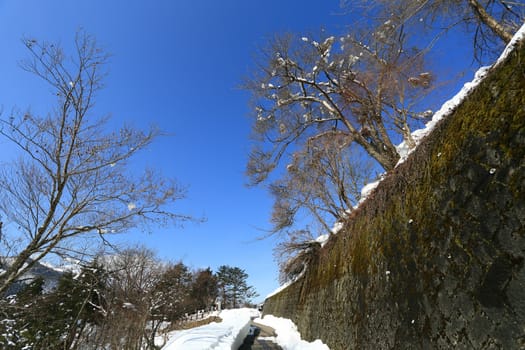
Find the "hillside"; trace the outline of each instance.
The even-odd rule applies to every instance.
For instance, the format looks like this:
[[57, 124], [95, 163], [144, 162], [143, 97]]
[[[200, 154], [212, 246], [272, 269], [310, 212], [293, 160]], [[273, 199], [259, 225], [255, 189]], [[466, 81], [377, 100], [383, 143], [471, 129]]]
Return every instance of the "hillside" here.
[[522, 42], [502, 63], [489, 71], [486, 77], [448, 117], [439, 122], [408, 159], [388, 175], [371, 195], [317, 254], [303, 277], [287, 288], [266, 300], [264, 313], [290, 318], [295, 322], [305, 339], [321, 338], [332, 349], [412, 349], [487, 348], [516, 349], [525, 347], [525, 146], [525, 46]]
[[[42, 278], [44, 282], [43, 288], [46, 293], [54, 288], [55, 288], [58, 282], [64, 271], [48, 264], [44, 264], [40, 262], [36, 262], [32, 268], [28, 272], [24, 274], [22, 278], [13, 284], [8, 290], [6, 294], [11, 295], [15, 294], [22, 288], [27, 284], [31, 282], [37, 278]], [[2, 258], [5, 264], [9, 264], [10, 260], [9, 258]], [[76, 267], [71, 266], [72, 271]]]

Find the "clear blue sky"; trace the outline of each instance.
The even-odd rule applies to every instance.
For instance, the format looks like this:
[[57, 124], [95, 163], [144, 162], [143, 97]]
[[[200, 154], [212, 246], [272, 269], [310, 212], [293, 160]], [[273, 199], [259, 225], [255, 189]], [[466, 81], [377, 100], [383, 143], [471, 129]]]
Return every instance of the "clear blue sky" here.
[[[263, 188], [247, 188], [244, 171], [249, 148], [248, 94], [237, 87], [252, 68], [257, 48], [263, 46], [273, 34], [289, 31], [299, 33], [317, 33], [321, 27], [338, 31], [349, 24], [350, 17], [339, 15], [339, 0], [314, 1], [300, 0], [166, 0], [159, 1], [118, 0], [61, 0], [0, 0], [0, 105], [6, 113], [16, 106], [23, 109], [29, 106], [38, 111], [46, 111], [52, 102], [45, 86], [34, 77], [18, 68], [17, 61], [27, 56], [20, 39], [24, 36], [60, 42], [66, 47], [71, 44], [77, 29], [82, 28], [97, 38], [98, 42], [112, 54], [105, 88], [98, 96], [96, 109], [102, 114], [110, 113], [118, 124], [125, 122], [141, 129], [153, 123], [174, 136], [161, 138], [137, 160], [139, 164], [153, 167], [189, 186], [188, 198], [176, 209], [181, 213], [207, 217], [207, 222], [199, 225], [189, 224], [182, 228], [155, 229], [153, 234], [135, 234], [119, 237], [120, 241], [141, 242], [154, 249], [162, 259], [179, 260], [194, 268], [217, 267], [224, 264], [241, 267], [250, 275], [249, 283], [255, 286], [262, 298], [277, 287], [278, 271], [272, 255], [274, 239], [256, 240], [265, 233], [260, 228], [267, 228], [271, 205], [270, 199]], [[1, 140], [2, 153], [9, 147]]]
[[155, 124], [173, 136], [161, 138], [141, 157], [141, 161], [189, 186], [188, 196], [176, 210], [207, 218], [207, 222], [198, 225], [188, 224], [182, 229], [158, 229], [152, 234], [133, 234], [118, 239], [143, 243], [157, 251], [161, 258], [175, 260], [182, 259], [187, 265], [197, 268], [210, 266], [213, 270], [223, 264], [241, 267], [250, 275], [249, 282], [257, 288], [261, 298], [277, 287], [277, 268], [272, 255], [273, 240], [256, 240], [265, 233], [259, 230], [267, 227], [271, 203], [264, 188], [247, 188], [244, 171], [249, 148], [250, 123], [248, 117], [247, 92], [238, 89], [243, 77], [250, 72], [256, 52], [273, 34], [286, 31], [301, 32], [318, 32], [321, 26], [341, 28], [346, 19], [333, 14], [339, 11], [339, 1], [225, 0], [106, 1], [0, 0], [0, 104], [6, 113], [14, 106], [24, 109], [29, 106], [44, 113], [50, 103], [48, 89], [34, 77], [18, 68], [17, 61], [27, 56], [20, 39], [25, 36], [60, 42], [66, 47], [71, 44], [77, 29], [81, 27], [96, 37], [98, 42], [112, 54], [105, 88], [96, 100], [99, 113], [111, 113], [115, 121], [124, 121], [140, 128]]

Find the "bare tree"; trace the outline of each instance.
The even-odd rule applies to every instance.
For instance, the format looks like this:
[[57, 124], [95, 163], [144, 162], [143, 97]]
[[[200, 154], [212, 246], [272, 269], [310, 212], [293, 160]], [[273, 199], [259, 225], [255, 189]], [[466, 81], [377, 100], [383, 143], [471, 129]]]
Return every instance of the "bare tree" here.
[[[334, 222], [346, 216], [358, 202], [361, 197], [361, 188], [373, 178], [373, 163], [362, 156], [355, 147], [347, 145], [348, 138], [337, 135], [331, 135], [331, 137], [319, 138], [307, 145], [307, 149], [295, 152], [284, 176], [270, 185], [270, 191], [274, 199], [274, 203], [271, 220], [274, 232], [278, 232], [289, 228], [294, 225], [296, 217], [303, 211], [312, 218], [314, 223], [320, 225], [322, 232], [330, 232]], [[291, 245], [296, 246], [295, 239]]]
[[[351, 35], [340, 38], [338, 49], [335, 37], [329, 37], [319, 42], [305, 37], [301, 40], [291, 36], [277, 38], [270, 46], [264, 57], [267, 62], [260, 67], [258, 76], [251, 79], [247, 85], [254, 98], [254, 138], [257, 142], [251, 153], [247, 169], [247, 173], [254, 184], [264, 181], [292, 145], [300, 149], [317, 138], [332, 137], [346, 138], [346, 144], [358, 144], [386, 170], [392, 169], [400, 158], [392, 140], [396, 134], [410, 142], [410, 121], [419, 119], [424, 113], [416, 110], [415, 106], [431, 83], [432, 75], [423, 68], [423, 52], [406, 49], [404, 45], [406, 38], [402, 30], [393, 26], [388, 27], [382, 26], [366, 39]], [[421, 84], [411, 84], [417, 80]]]
[[525, 3], [521, 0], [428, 0], [421, 1], [417, 0], [392, 0], [362, 1], [362, 7], [358, 6], [353, 2], [341, 0], [342, 6], [351, 9], [356, 7], [361, 9], [365, 8], [369, 13], [383, 21], [387, 21], [396, 18], [403, 23], [423, 24], [428, 28], [436, 27], [447, 30], [460, 24], [464, 25], [467, 31], [474, 34], [474, 44], [476, 57], [479, 61], [485, 53], [500, 52], [502, 44], [508, 43], [517, 29], [522, 25], [525, 18]]
[[66, 246], [76, 238], [95, 236], [103, 237], [108, 234], [123, 232], [138, 225], [153, 223], [179, 222], [190, 218], [168, 211], [168, 205], [184, 197], [185, 191], [172, 180], [163, 178], [149, 169], [141, 176], [137, 177], [130, 173], [127, 165], [131, 157], [146, 147], [160, 134], [155, 128], [145, 132], [126, 127], [114, 132], [108, 132], [107, 118], [95, 118], [93, 109], [96, 93], [101, 89], [107, 55], [96, 45], [94, 38], [80, 31], [76, 36], [74, 57], [68, 58], [59, 46], [31, 39], [23, 40], [30, 53], [30, 59], [23, 62], [22, 67], [48, 83], [57, 98], [57, 106], [46, 116], [35, 115], [29, 112], [14, 114], [0, 120], [0, 134], [18, 146], [22, 155], [9, 167], [4, 167], [0, 173], [0, 213], [4, 223], [2, 239], [3, 246], [13, 257], [0, 277], [0, 293], [34, 264], [50, 253], [63, 253]]
[[266, 50], [257, 75], [246, 84], [253, 94], [254, 114], [253, 134], [255, 143], [246, 169], [253, 185], [265, 181], [271, 172], [284, 162], [287, 166], [282, 176], [270, 184], [270, 191], [274, 198], [272, 217], [272, 232], [285, 232], [284, 240], [275, 255], [293, 256], [292, 251], [302, 250], [311, 240], [310, 228], [296, 228], [298, 215], [305, 213], [319, 225], [322, 233], [329, 233], [335, 222], [341, 221], [360, 199], [360, 189], [371, 179], [378, 163], [385, 170], [393, 169], [400, 157], [394, 143], [402, 140], [410, 147], [416, 146], [410, 131], [433, 114], [420, 109], [421, 100], [431, 91], [433, 76], [424, 66], [424, 51], [405, 48], [407, 37], [402, 26], [386, 23], [376, 28], [367, 35], [360, 35], [357, 31], [339, 38], [329, 37], [316, 41], [306, 37], [298, 38], [290, 35], [276, 38]]
[[320, 242], [316, 241], [309, 230], [305, 229], [289, 231], [287, 240], [278, 243], [274, 250], [274, 255], [279, 267], [279, 280], [281, 284], [295, 280], [300, 277], [309, 264], [315, 264], [318, 257], [321, 246]]
[[137, 349], [141, 348], [154, 349], [153, 341], [160, 322], [154, 319], [154, 311], [163, 301], [156, 296], [155, 289], [162, 276], [164, 269], [152, 251], [143, 247], [137, 247], [122, 251], [115, 255], [103, 258], [103, 263], [109, 275], [104, 297], [106, 303], [103, 320], [96, 328], [96, 335], [92, 337], [98, 348], [104, 348], [108, 346], [117, 349]]

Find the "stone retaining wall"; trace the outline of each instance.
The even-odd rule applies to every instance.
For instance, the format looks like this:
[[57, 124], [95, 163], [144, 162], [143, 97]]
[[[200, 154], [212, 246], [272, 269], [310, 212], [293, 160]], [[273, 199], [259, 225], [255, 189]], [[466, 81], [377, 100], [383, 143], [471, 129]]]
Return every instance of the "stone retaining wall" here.
[[506, 62], [493, 71], [454, 113], [441, 123], [404, 164], [395, 169], [380, 185], [369, 200], [356, 211], [338, 234], [332, 236], [302, 279], [265, 302], [264, 313], [291, 318], [297, 325], [303, 337], [310, 340], [320, 338], [333, 349], [525, 349], [525, 45], [521, 45]]

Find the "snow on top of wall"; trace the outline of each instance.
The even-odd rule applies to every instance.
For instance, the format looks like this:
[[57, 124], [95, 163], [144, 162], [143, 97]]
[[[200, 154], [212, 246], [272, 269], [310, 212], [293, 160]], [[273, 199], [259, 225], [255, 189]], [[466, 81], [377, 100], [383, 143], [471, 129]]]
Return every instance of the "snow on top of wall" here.
[[413, 152], [422, 139], [432, 131], [440, 120], [450, 115], [464, 100], [484, 79], [491, 68], [496, 67], [507, 58], [510, 53], [514, 50], [517, 44], [525, 38], [525, 23], [515, 34], [500, 56], [492, 66], [482, 67], [475, 73], [474, 79], [470, 82], [465, 83], [461, 90], [453, 97], [444, 103], [440, 109], [433, 115], [432, 120], [428, 122], [424, 128], [416, 130], [411, 134], [417, 146], [410, 150], [405, 142], [400, 143], [396, 148], [400, 156], [400, 159], [396, 166], [402, 163], [408, 158], [409, 154]]

